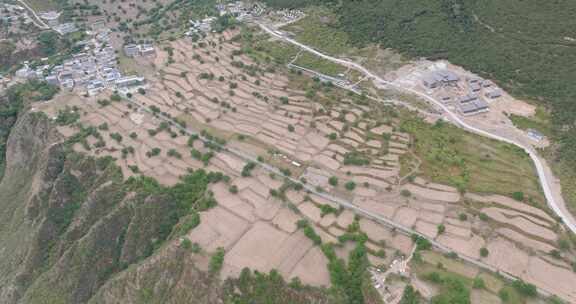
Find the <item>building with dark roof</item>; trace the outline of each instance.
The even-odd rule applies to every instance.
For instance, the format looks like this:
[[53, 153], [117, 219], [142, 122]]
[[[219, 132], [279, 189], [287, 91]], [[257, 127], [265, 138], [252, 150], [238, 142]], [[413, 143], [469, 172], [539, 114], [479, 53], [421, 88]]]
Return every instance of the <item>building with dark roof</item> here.
[[436, 71], [433, 71], [424, 76], [423, 81], [424, 86], [430, 89], [436, 88], [442, 85], [449, 85], [458, 82], [460, 79], [458, 75], [451, 71], [447, 70], [440, 70]]
[[460, 112], [464, 115], [472, 115], [488, 111], [489, 109], [488, 104], [483, 100], [479, 98], [475, 98], [475, 99], [468, 101], [469, 102], [459, 103], [458, 105]]
[[498, 98], [502, 96], [502, 92], [499, 90], [493, 90], [485, 93], [485, 95], [487, 98], [494, 99]]

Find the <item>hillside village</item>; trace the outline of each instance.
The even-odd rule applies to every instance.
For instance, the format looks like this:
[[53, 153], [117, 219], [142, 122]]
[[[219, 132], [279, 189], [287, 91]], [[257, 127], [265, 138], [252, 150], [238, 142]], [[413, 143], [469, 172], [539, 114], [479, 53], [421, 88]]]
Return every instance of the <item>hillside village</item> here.
[[[113, 161], [122, 179], [170, 188], [181, 186], [186, 176], [205, 171], [219, 177], [208, 184], [200, 200], [205, 206], [177, 219], [165, 244], [150, 246], [154, 262], [183, 251], [203, 271], [224, 282], [245, 275], [245, 267], [260, 273], [276, 273], [295, 286], [330, 287], [350, 298], [374, 298], [374, 303], [401, 304], [408, 288], [427, 301], [443, 294], [454, 277], [455, 289], [467, 289], [473, 303], [502, 303], [502, 289], [516, 295], [523, 286], [531, 295], [517, 295], [527, 301], [546, 301], [553, 295], [576, 302], [576, 262], [568, 232], [548, 208], [530, 157], [515, 147], [460, 130], [433, 104], [408, 96], [415, 103], [391, 101], [377, 94], [391, 92], [390, 86], [376, 87], [370, 77], [360, 77], [348, 67], [334, 76], [297, 62], [303, 51], [287, 47], [284, 37], [298, 37], [281, 26], [307, 18], [304, 11], [293, 9], [271, 9], [259, 2], [239, 1], [214, 5], [215, 14], [187, 20], [178, 37], [158, 40], [122, 36], [103, 19], [88, 24], [60, 23], [61, 14], [55, 10], [37, 14], [58, 35], [82, 34], [83, 39], [74, 45], [78, 51], [55, 62], [50, 58], [25, 62], [11, 75], [0, 76], [0, 81], [6, 88], [31, 81], [39, 81], [61, 89], [52, 101], [33, 103], [30, 113], [46, 115], [53, 122], [57, 140], [66, 145], [70, 153]], [[481, 128], [509, 132], [536, 148], [546, 148], [548, 139], [536, 129], [519, 130], [506, 122], [509, 115], [532, 115], [535, 107], [511, 96], [497, 84], [444, 61], [415, 60], [381, 76], [394, 85], [431, 96], [459, 118]], [[0, 18], [26, 18], [25, 9], [7, 5]], [[98, 296], [115, 299], [118, 291], [106, 286]], [[270, 26], [278, 36], [268, 35], [259, 24]]]

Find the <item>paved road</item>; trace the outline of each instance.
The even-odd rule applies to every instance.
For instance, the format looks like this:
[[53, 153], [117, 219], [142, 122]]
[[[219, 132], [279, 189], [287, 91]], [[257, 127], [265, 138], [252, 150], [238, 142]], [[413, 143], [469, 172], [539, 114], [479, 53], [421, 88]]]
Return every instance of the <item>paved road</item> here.
[[455, 124], [462, 128], [478, 134], [514, 145], [524, 150], [531, 158], [535, 166], [543, 192], [544, 192], [548, 205], [570, 230], [576, 234], [576, 221], [572, 215], [567, 212], [561, 200], [561, 194], [556, 196], [557, 200], [552, 190], [552, 186], [559, 190], [554, 184], [554, 179], [548, 168], [539, 157], [533, 148], [522, 144], [501, 136], [491, 133], [468, 124], [461, 119], [458, 115], [452, 112], [441, 102], [429, 95], [410, 88], [404, 87], [392, 82], [383, 79], [357, 63], [334, 57], [327, 55], [299, 42], [276, 30], [270, 28], [264, 24], [258, 23], [261, 28], [269, 34], [275, 37], [295, 45], [313, 54], [330, 61], [358, 70], [376, 82], [376, 84], [390, 86], [402, 91], [411, 93], [431, 102], [435, 105], [442, 109]]

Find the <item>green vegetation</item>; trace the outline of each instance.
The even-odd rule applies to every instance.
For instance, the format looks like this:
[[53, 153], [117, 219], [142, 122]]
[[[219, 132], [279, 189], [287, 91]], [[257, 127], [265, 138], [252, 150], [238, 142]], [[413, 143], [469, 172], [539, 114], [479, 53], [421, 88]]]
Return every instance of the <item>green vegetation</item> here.
[[356, 187], [356, 183], [352, 181], [349, 181], [345, 183], [345, 186], [346, 190], [351, 191], [353, 191]]
[[151, 149], [152, 150], [146, 152], [146, 156], [150, 158], [153, 157], [160, 155], [161, 151], [161, 149], [159, 148], [155, 148]]
[[73, 107], [66, 106], [64, 109], [58, 110], [58, 114], [55, 120], [55, 122], [59, 125], [63, 126], [67, 125], [71, 125], [75, 123], [79, 120], [80, 116], [79, 112], [78, 114], [79, 109], [77, 107], [71, 108]]
[[328, 181], [331, 186], [336, 187], [338, 184], [338, 178], [335, 176], [331, 176]]
[[536, 130], [540, 132], [549, 138], [553, 138], [553, 131], [551, 126], [550, 115], [541, 108], [543, 107], [537, 107], [536, 114], [532, 117], [527, 117], [511, 114], [508, 116], [512, 121], [514, 125], [520, 129], [525, 130], [532, 129]]
[[441, 293], [431, 298], [431, 304], [466, 303], [470, 303], [470, 290], [467, 286], [467, 282], [458, 276], [445, 274], [443, 275], [437, 272], [432, 272], [425, 275], [424, 279], [436, 284], [441, 287]]
[[256, 163], [252, 162], [248, 162], [243, 168], [241, 174], [243, 177], [247, 177], [251, 175], [252, 170], [256, 167]]
[[417, 245], [416, 250], [420, 251], [421, 250], [428, 250], [432, 248], [432, 244], [425, 238], [415, 234], [414, 233], [411, 237], [412, 241]]
[[112, 139], [119, 143], [121, 142], [123, 138], [122, 138], [121, 134], [117, 133], [111, 133], [110, 136]]
[[303, 229], [304, 234], [311, 240], [312, 240], [315, 245], [321, 245], [322, 241], [320, 237], [314, 230], [306, 220], [302, 219], [297, 222], [297, 224], [298, 228]]
[[248, 304], [259, 303], [305, 304], [310, 303], [343, 303], [341, 297], [322, 288], [316, 288], [302, 284], [298, 278], [294, 278], [290, 283], [286, 283], [280, 274], [275, 270], [271, 270], [268, 274], [256, 271], [252, 272], [248, 268], [244, 268], [241, 272], [238, 278], [227, 279], [225, 283], [230, 288], [226, 288], [228, 294], [226, 303]]
[[335, 77], [339, 74], [344, 72], [347, 70], [343, 66], [328, 60], [319, 57], [307, 52], [302, 53], [294, 63], [295, 65], [316, 71], [323, 74]]
[[538, 294], [536, 287], [532, 284], [527, 283], [521, 280], [518, 280], [513, 282], [512, 286], [521, 294], [528, 297], [536, 297]]
[[53, 31], [46, 31], [41, 33], [38, 37], [38, 42], [40, 50], [43, 54], [43, 55], [47, 56], [54, 55], [57, 51], [58, 49], [59, 37], [57, 33]]
[[437, 230], [438, 234], [443, 234], [445, 232], [446, 228], [444, 224], [440, 224], [437, 226]]
[[404, 290], [402, 297], [399, 303], [402, 304], [416, 304], [420, 303], [420, 296], [419, 292], [414, 289], [412, 285], [407, 285]]
[[[307, 17], [285, 27], [284, 30], [292, 32], [296, 34], [296, 39], [301, 42], [334, 55], [338, 55], [346, 52], [350, 50], [350, 39], [347, 34], [338, 29], [339, 25], [338, 16], [323, 8], [315, 8], [307, 11]], [[291, 1], [289, 0], [284, 3], [297, 2], [313, 2], [311, 1]], [[320, 0], [314, 2], [328, 2]]]
[[212, 256], [210, 260], [209, 269], [211, 273], [215, 273], [219, 272], [222, 267], [224, 261], [224, 257], [225, 253], [224, 248], [220, 247], [218, 248], [217, 248], [215, 253]]
[[345, 303], [353, 304], [356, 303], [364, 303], [363, 284], [367, 277], [365, 276], [366, 270], [369, 264], [367, 258], [367, 250], [363, 242], [359, 242], [353, 250], [349, 253], [347, 266], [343, 259], [337, 257], [331, 244], [322, 245], [322, 251], [329, 261], [328, 265], [328, 269], [330, 273], [331, 282], [334, 288], [343, 294], [346, 300]]
[[408, 132], [414, 136], [415, 144], [415, 153], [423, 159], [421, 167], [422, 173], [436, 182], [453, 185], [462, 191], [494, 193], [505, 195], [510, 195], [520, 189], [528, 196], [539, 200], [543, 200], [538, 181], [533, 165], [529, 157], [525, 152], [514, 146], [492, 140], [466, 132], [453, 126], [439, 122], [432, 126], [420, 119], [408, 117], [402, 120], [401, 129]]
[[336, 140], [338, 136], [337, 135], [336, 133], [330, 133], [328, 136], [329, 139], [332, 140]]
[[320, 205], [320, 207], [319, 207], [321, 211], [321, 217], [323, 217], [328, 214], [333, 213], [331, 214], [336, 214], [338, 213], [338, 209], [331, 206], [332, 205], [326, 204], [322, 204], [324, 205]]
[[26, 83], [14, 85], [7, 90], [4, 98], [0, 98], [0, 181], [4, 174], [6, 143], [12, 127], [16, 121], [19, 114], [27, 103], [35, 101], [44, 101], [52, 99], [59, 90], [58, 88], [42, 82], [32, 81]]
[[343, 161], [344, 165], [365, 166], [370, 164], [370, 160], [362, 155], [361, 153], [355, 152], [349, 152], [344, 155], [344, 159]]
[[[559, 145], [551, 148], [548, 157], [556, 163], [553, 167], [561, 178], [565, 195], [572, 210], [576, 208], [576, 149], [576, 128], [571, 127], [576, 121], [576, 87], [569, 84], [572, 79], [576, 79], [576, 71], [565, 63], [576, 61], [576, 54], [573, 50], [576, 43], [566, 29], [576, 27], [576, 21], [571, 14], [576, 8], [576, 2], [565, 0], [543, 3], [536, 0], [488, 1], [460, 0], [435, 0], [429, 1], [409, 0], [399, 3], [393, 0], [373, 1], [367, 0], [349, 1], [310, 0], [267, 0], [273, 5], [283, 7], [298, 7], [327, 4], [320, 10], [312, 10], [324, 18], [313, 16], [287, 27], [298, 34], [296, 39], [326, 51], [342, 54], [349, 45], [359, 47], [374, 43], [400, 51], [404, 55], [415, 58], [447, 59], [497, 83], [510, 93], [524, 99], [540, 102], [547, 110], [540, 109], [535, 118], [510, 117], [519, 128], [534, 128], [547, 135], [551, 135]], [[335, 37], [332, 41], [316, 37]], [[549, 110], [551, 115], [538, 115]]]
[[473, 288], [478, 289], [485, 289], [485, 283], [483, 279], [479, 277], [476, 277], [473, 281]]

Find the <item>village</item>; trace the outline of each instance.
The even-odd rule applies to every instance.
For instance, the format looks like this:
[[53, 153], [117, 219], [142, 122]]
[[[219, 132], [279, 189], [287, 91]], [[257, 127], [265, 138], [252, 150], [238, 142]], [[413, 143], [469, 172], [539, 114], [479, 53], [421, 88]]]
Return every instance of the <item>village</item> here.
[[[175, 185], [188, 169], [222, 172], [231, 178], [226, 184], [211, 184], [210, 190], [219, 205], [201, 214], [201, 224], [182, 237], [210, 252], [224, 247], [227, 255], [220, 278], [236, 277], [244, 267], [266, 272], [276, 268], [287, 279], [296, 277], [313, 286], [330, 286], [329, 259], [299, 227], [299, 221], [306, 220], [319, 236], [321, 243], [337, 244], [336, 255], [346, 261], [354, 246], [350, 234], [366, 233], [371, 282], [386, 303], [398, 303], [409, 279], [421, 294], [432, 296], [430, 285], [419, 279], [409, 265], [416, 251], [416, 245], [410, 235], [344, 208], [326, 196], [343, 200], [434, 240], [456, 253], [488, 263], [527, 281], [543, 285], [566, 297], [576, 298], [571, 284], [576, 276], [547, 254], [556, 248], [560, 237], [555, 221], [548, 213], [505, 196], [470, 192], [415, 176], [420, 160], [415, 157], [413, 136], [403, 130], [397, 109], [361, 100], [359, 88], [343, 77], [332, 77], [291, 63], [284, 67], [272, 66], [244, 53], [238, 29], [215, 32], [213, 25], [218, 16], [207, 16], [203, 19], [189, 20], [190, 26], [182, 38], [158, 43], [130, 43], [114, 47], [110, 38], [112, 31], [101, 22], [93, 23], [80, 44], [83, 50], [58, 64], [34, 64], [26, 62], [15, 73], [15, 81], [40, 80], [61, 88], [63, 94], [53, 102], [35, 105], [34, 111], [41, 111], [55, 120], [71, 109], [79, 115], [78, 124], [60, 125], [58, 129], [63, 137], [70, 137], [86, 126], [98, 130], [73, 146], [74, 151], [98, 157], [110, 156], [116, 159], [125, 177], [144, 175], [153, 177], [164, 185]], [[440, 62], [428, 63], [400, 70], [394, 80], [431, 95], [467, 119], [482, 119], [501, 103], [511, 102], [511, 97], [494, 83]], [[235, 2], [216, 6], [219, 16], [232, 15], [239, 21], [265, 17], [281, 24], [303, 18], [303, 12], [295, 10], [267, 11], [263, 5]], [[469, 279], [489, 278], [501, 284], [499, 279], [473, 266], [454, 266], [440, 253], [427, 253], [418, 257], [431, 265], [441, 263]], [[231, 151], [239, 151], [316, 190], [306, 191], [288, 186], [287, 179], [260, 166], [249, 167], [250, 162]], [[144, 75], [121, 73], [119, 55], [155, 72]], [[45, 12], [39, 16], [63, 35], [76, 31], [75, 25], [59, 25], [57, 12]], [[226, 148], [220, 150], [194, 137], [194, 133], [211, 138]], [[474, 296], [494, 300], [498, 291], [476, 290]], [[545, 139], [537, 130], [528, 130], [529, 136], [539, 143]], [[111, 101], [117, 93], [123, 100]]]
[[[346, 240], [356, 228], [367, 234], [370, 263], [377, 269], [387, 269], [394, 264], [395, 273], [410, 277], [405, 259], [411, 256], [414, 246], [411, 237], [339, 206], [324, 195], [348, 200], [356, 206], [425, 235], [456, 252], [495, 265], [509, 273], [517, 273], [521, 267], [538, 267], [522, 275], [524, 280], [546, 285], [567, 296], [572, 296], [570, 286], [563, 284], [550, 285], [552, 277], [565, 277], [568, 283], [573, 275], [550, 261], [546, 254], [553, 249], [558, 237], [551, 217], [540, 210], [499, 195], [485, 196], [474, 193], [461, 193], [454, 187], [433, 183], [420, 177], [410, 178], [402, 159], [412, 153], [411, 136], [399, 129], [400, 120], [386, 107], [363, 104], [327, 84], [317, 83], [308, 76], [269, 70], [240, 51], [243, 46], [233, 38], [239, 31], [227, 31], [222, 34], [208, 33], [202, 44], [185, 39], [169, 42], [167, 50], [158, 47], [154, 56], [137, 56], [138, 65], [159, 67], [160, 73], [148, 76], [146, 92], [135, 92], [125, 97], [131, 102], [97, 102], [111, 93], [94, 96], [66, 98], [36, 108], [54, 118], [71, 106], [78, 109], [81, 124], [99, 129], [99, 136], [91, 136], [73, 147], [76, 151], [96, 156], [111, 156], [117, 159], [125, 176], [144, 175], [153, 177], [163, 184], [174, 185], [188, 168], [203, 168], [231, 176], [229, 184], [217, 184], [210, 188], [219, 206], [201, 214], [201, 224], [184, 237], [210, 252], [222, 246], [227, 253], [221, 277], [238, 276], [243, 266], [265, 272], [277, 268], [285, 278], [298, 277], [305, 283], [317, 286], [328, 286], [330, 282], [326, 256], [298, 228], [297, 221], [305, 218], [324, 242], [338, 244], [336, 254], [345, 260], [354, 245]], [[284, 186], [283, 178], [260, 167], [250, 167], [244, 158], [229, 151], [237, 151], [278, 168], [293, 179], [302, 181], [316, 192], [309, 193]], [[376, 269], [374, 286], [390, 304], [399, 300], [405, 284], [395, 274], [384, 280]], [[183, 130], [192, 130], [225, 145], [226, 149], [216, 150], [198, 140], [191, 141]], [[473, 278], [487, 275], [476, 268], [467, 265], [465, 275]], [[60, 126], [64, 136], [74, 135], [75, 126]], [[444, 258], [439, 254], [426, 254], [423, 259], [431, 262]], [[471, 211], [459, 203], [464, 200], [477, 202]], [[306, 89], [315, 86], [317, 95], [306, 95]], [[526, 255], [523, 250], [527, 247], [536, 255]], [[491, 253], [487, 256], [480, 255], [482, 247]], [[427, 287], [422, 287], [421, 293], [431, 294]], [[339, 104], [325, 101], [339, 98]], [[485, 214], [491, 221], [486, 221], [480, 214]]]

